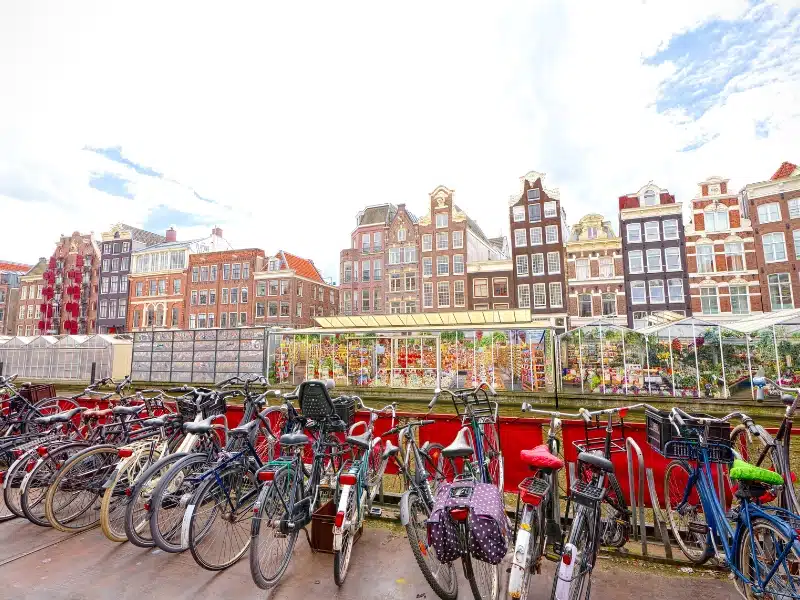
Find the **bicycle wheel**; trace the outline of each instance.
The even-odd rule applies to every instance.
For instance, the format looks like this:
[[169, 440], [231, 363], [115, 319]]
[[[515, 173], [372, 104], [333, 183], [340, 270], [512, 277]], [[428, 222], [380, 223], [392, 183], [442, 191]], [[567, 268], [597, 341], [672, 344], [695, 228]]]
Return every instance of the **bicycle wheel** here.
[[[29, 433], [46, 430], [51, 426], [34, 423], [32, 419], [42, 416], [50, 416], [61, 412], [65, 412], [71, 410], [80, 406], [77, 401], [71, 398], [61, 397], [53, 397], [40, 400], [32, 405], [37, 410], [31, 410], [27, 413], [25, 423], [21, 425], [21, 431]], [[77, 426], [80, 422], [80, 415], [76, 415], [73, 421]]]
[[208, 469], [210, 461], [209, 456], [201, 452], [183, 457], [173, 465], [166, 475], [161, 478], [153, 492], [150, 502], [150, 530], [153, 541], [157, 547], [166, 552], [174, 553], [183, 551], [188, 547], [181, 539], [182, 522], [185, 510], [200, 482], [197, 477]]
[[3, 498], [6, 508], [18, 517], [24, 517], [21, 505], [21, 487], [25, 477], [34, 467], [39, 458], [36, 447], [23, 453], [9, 468], [6, 472], [3, 482]]
[[[530, 522], [517, 529], [517, 536], [527, 535], [527, 547], [523, 550], [526, 556], [522, 562], [516, 555], [519, 542], [515, 542], [514, 549], [515, 555], [512, 560], [520, 566], [512, 565], [509, 580], [509, 594], [514, 598], [525, 600], [528, 596], [531, 574], [539, 571], [546, 536], [544, 514], [544, 507], [541, 503], [530, 511]], [[525, 525], [529, 526], [526, 532]]]
[[484, 462], [486, 462], [490, 479], [493, 484], [503, 493], [504, 491], [504, 471], [503, 458], [500, 445], [500, 440], [498, 430], [496, 424], [492, 423], [483, 423]]
[[256, 498], [257, 484], [254, 474], [244, 464], [236, 462], [210, 477], [199, 486], [188, 507], [184, 521], [189, 518], [188, 541], [192, 556], [199, 565], [208, 570], [222, 570], [236, 563], [248, 549], [250, 542], [249, 522]]
[[443, 600], [455, 600], [458, 594], [458, 580], [454, 563], [441, 563], [436, 556], [435, 549], [427, 544], [427, 520], [430, 516], [430, 512], [424, 501], [420, 499], [416, 492], [411, 492], [408, 499], [409, 513], [409, 522], [406, 526], [407, 537], [416, 561], [426, 580], [437, 595]]
[[100, 501], [105, 490], [103, 486], [110, 476], [119, 460], [116, 447], [109, 445], [101, 445], [88, 448], [72, 456], [58, 472], [48, 490], [45, 502], [46, 516], [53, 527], [59, 531], [68, 532], [84, 531], [97, 525], [100, 518]]
[[372, 504], [381, 486], [388, 462], [388, 457], [384, 458], [383, 453], [385, 447], [385, 443], [382, 439], [379, 444], [375, 444], [369, 451], [368, 460], [367, 491], [367, 511], [371, 510]]
[[[353, 524], [358, 525], [357, 502], [356, 496], [363, 493], [359, 486], [353, 486], [348, 497], [347, 508], [344, 517], [344, 522], [352, 525], [342, 531], [341, 549], [335, 552], [334, 557], [334, 580], [337, 586], [343, 585], [348, 571], [354, 538]], [[361, 509], [363, 514], [365, 507], [362, 503]]]
[[[500, 565], [493, 565], [473, 558], [468, 552], [461, 556], [464, 564], [465, 574], [470, 574], [467, 577], [473, 596], [475, 600], [496, 600], [499, 594], [500, 576]], [[469, 535], [473, 535], [470, 529]]]
[[[274, 460], [279, 453], [278, 446], [278, 440], [284, 427], [286, 420], [285, 412], [281, 408], [276, 406], [268, 409], [257, 417], [262, 420], [262, 424], [258, 426], [258, 431], [254, 443], [254, 447], [260, 459], [265, 463]], [[267, 422], [266, 426], [263, 421]]]
[[144, 471], [134, 487], [129, 501], [126, 505], [124, 526], [126, 537], [133, 544], [139, 547], [151, 547], [155, 545], [152, 536], [149, 523], [150, 517], [150, 502], [154, 491], [159, 482], [179, 460], [185, 457], [187, 453], [179, 453], [166, 456], [161, 458], [151, 465]]
[[301, 500], [302, 480], [293, 488], [293, 482], [288, 469], [284, 468], [277, 472], [273, 481], [263, 486], [256, 503], [257, 509], [251, 523], [251, 541], [249, 557], [251, 574], [256, 585], [262, 589], [269, 589], [275, 586], [283, 576], [291, 559], [299, 531], [295, 529], [287, 534], [280, 532], [280, 520], [286, 516], [286, 508], [290, 503], [291, 490], [295, 489], [295, 505]]
[[710, 544], [706, 520], [697, 489], [694, 485], [688, 496], [687, 500], [678, 510], [678, 505], [682, 502], [687, 488], [689, 477], [689, 468], [687, 464], [677, 460], [669, 463], [665, 472], [665, 509], [671, 531], [686, 557], [692, 562], [698, 565], [705, 563], [713, 555], [714, 551]]
[[[612, 472], [606, 476], [607, 488], [606, 494], [600, 505], [600, 527], [598, 539], [601, 546], [621, 548], [629, 541], [631, 529], [630, 519], [631, 515], [617, 478]], [[592, 481], [595, 471], [583, 464], [582, 475], [583, 479], [588, 483]]]
[[[783, 450], [777, 446], [768, 447], [763, 437], [759, 436], [751, 436], [744, 424], [738, 424], [731, 433], [731, 440], [733, 447], [741, 456], [744, 461], [762, 468], [778, 472], [787, 480], [786, 472], [784, 474], [783, 461], [775, 454]], [[796, 485], [790, 473], [788, 479], [792, 486], [794, 494], [787, 493], [789, 506], [783, 507], [796, 513], [800, 506], [796, 506], [793, 499], [796, 498]], [[759, 502], [763, 505], [780, 506], [782, 493], [767, 502], [768, 498], [761, 498]]]
[[48, 448], [48, 455], [40, 459], [30, 472], [26, 474], [21, 486], [21, 492], [20, 505], [24, 515], [31, 523], [44, 527], [52, 527], [45, 513], [45, 498], [48, 490], [61, 466], [71, 457], [89, 447], [89, 442], [71, 442], [58, 447]]
[[[778, 527], [766, 519], [758, 517], [751, 520], [749, 529], [745, 528], [740, 538], [736, 554], [740, 571], [749, 580], [764, 588], [760, 593], [754, 593], [753, 586], [737, 581], [737, 586], [748, 600], [762, 600], [766, 598], [796, 598], [800, 579], [800, 556], [796, 549], [796, 544], [785, 536]], [[771, 571], [788, 546], [792, 546], [768, 583], [764, 584], [765, 574]]]
[[569, 580], [562, 580], [560, 570], [563, 563], [559, 562], [556, 568], [551, 596], [551, 600], [555, 600], [560, 581], [562, 586], [568, 585], [567, 600], [585, 600], [589, 598], [591, 581], [591, 570], [594, 559], [594, 551], [591, 530], [597, 524], [597, 513], [593, 510], [582, 507], [577, 508], [567, 542], [575, 548], [573, 572]]
[[149, 449], [135, 451], [134, 455], [120, 464], [115, 470], [113, 475], [114, 481], [107, 485], [101, 502], [100, 519], [101, 527], [104, 534], [109, 540], [120, 543], [128, 540], [125, 529], [125, 517], [128, 506], [131, 502], [135, 485], [137, 480], [150, 464], [151, 458]]

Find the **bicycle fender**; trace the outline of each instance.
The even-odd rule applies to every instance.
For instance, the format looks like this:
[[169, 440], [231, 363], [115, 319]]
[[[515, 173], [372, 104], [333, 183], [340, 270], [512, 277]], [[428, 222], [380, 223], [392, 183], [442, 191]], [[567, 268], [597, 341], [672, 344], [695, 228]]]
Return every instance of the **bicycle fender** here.
[[[349, 498], [352, 488], [350, 485], [345, 485], [340, 487], [340, 495], [339, 504], [337, 508], [337, 513], [343, 513], [346, 515]], [[342, 538], [343, 530], [346, 525], [343, 522], [342, 527], [337, 527], [334, 523], [333, 533], [334, 537], [333, 542], [333, 551], [340, 551], [342, 546]]]
[[403, 526], [407, 526], [410, 522], [409, 505], [409, 501], [410, 491], [408, 490], [401, 495], [399, 502], [400, 512], [400, 521]]

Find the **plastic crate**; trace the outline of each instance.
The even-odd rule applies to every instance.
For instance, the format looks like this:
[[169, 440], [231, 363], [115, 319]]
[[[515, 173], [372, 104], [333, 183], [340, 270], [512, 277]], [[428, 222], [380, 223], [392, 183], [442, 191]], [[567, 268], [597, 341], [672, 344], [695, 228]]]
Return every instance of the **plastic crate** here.
[[[667, 458], [689, 460], [697, 460], [700, 453], [700, 447], [697, 441], [676, 439], [668, 443], [663, 454]], [[716, 463], [729, 464], [733, 462], [734, 456], [730, 444], [717, 442], [707, 444], [706, 448], [710, 463]]]
[[50, 384], [37, 384], [39, 385], [24, 386], [19, 388], [19, 394], [33, 404], [48, 398], [52, 398], [56, 396], [56, 390], [54, 385]]
[[[314, 512], [312, 516], [311, 539], [311, 546], [316, 551], [330, 554], [334, 554], [333, 545], [333, 529], [335, 521], [336, 511], [336, 506], [331, 499]], [[356, 533], [354, 540], [355, 543], [361, 537], [363, 530], [363, 525]]]
[[[660, 454], [665, 454], [666, 444], [672, 441], [678, 441], [688, 439], [696, 439], [698, 431], [705, 433], [705, 426], [691, 423], [692, 421], [684, 418], [684, 427], [679, 436], [669, 418], [671, 414], [667, 411], [647, 409], [645, 414], [646, 418], [647, 440], [649, 445]], [[731, 423], [713, 423], [708, 426], [707, 442], [722, 443], [730, 443]], [[699, 418], [713, 418], [708, 414], [695, 414], [691, 416]]]
[[335, 412], [341, 420], [345, 422], [348, 427], [352, 425], [355, 421], [356, 409], [356, 401], [354, 397], [342, 396], [333, 400]]

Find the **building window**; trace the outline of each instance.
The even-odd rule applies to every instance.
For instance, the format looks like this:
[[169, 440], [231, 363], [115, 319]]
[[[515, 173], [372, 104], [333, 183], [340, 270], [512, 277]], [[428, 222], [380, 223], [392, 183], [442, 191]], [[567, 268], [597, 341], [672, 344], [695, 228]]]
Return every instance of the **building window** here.
[[406, 238], [406, 230], [403, 228], [399, 228], [396, 233], [397, 235], [397, 241], [400, 242], [405, 242]]
[[795, 250], [795, 258], [800, 260], [800, 230], [793, 230], [793, 238]]
[[788, 207], [789, 215], [790, 219], [792, 219], [800, 217], [800, 199], [793, 199], [788, 201]]
[[726, 267], [728, 271], [741, 271], [745, 270], [745, 260], [743, 242], [725, 242]]
[[[720, 207], [718, 210], [706, 209], [704, 216], [704, 231], [713, 232], [727, 231], [730, 227], [729, 222], [729, 217], [727, 207]], [[717, 313], [708, 313], [712, 315]]]
[[110, 278], [110, 293], [115, 294], [113, 293], [118, 293], [119, 287], [119, 278], [118, 276], [114, 276]]
[[422, 262], [423, 268], [423, 277], [428, 277], [432, 276], [432, 257], [424, 257]]
[[[268, 312], [268, 317], [278, 317], [278, 303], [274, 301], [270, 301], [267, 306]], [[349, 311], [349, 293], [346, 293], [347, 303], [345, 309]]]
[[714, 254], [713, 245], [709, 244], [701, 244], [696, 246], [696, 256], [698, 273], [709, 273], [714, 272], [715, 268], [714, 261]]
[[489, 308], [489, 304], [487, 303], [481, 303], [479, 304], [474, 304], [474, 310], [488, 310]]
[[210, 328], [214, 328], [215, 326], [215, 314], [213, 313], [209, 313], [208, 316], [208, 322], [207, 327]]
[[790, 309], [793, 308], [792, 292], [790, 282], [790, 275], [787, 273], [771, 274], [768, 277], [768, 284], [772, 310]]
[[700, 288], [701, 309], [703, 314], [719, 314], [719, 308], [718, 291], [716, 286], [704, 286]]
[[641, 223], [631, 223], [626, 225], [627, 243], [641, 243]]
[[587, 258], [580, 258], [576, 260], [576, 280], [588, 280], [590, 276], [590, 260]]
[[448, 236], [447, 232], [436, 232], [436, 244], [438, 250], [448, 250]]
[[524, 206], [514, 206], [512, 210], [512, 214], [513, 222], [523, 222], [525, 219], [525, 210]]
[[530, 308], [530, 286], [527, 284], [522, 284], [517, 286], [517, 299], [519, 308]]
[[199, 267], [193, 267], [192, 270], [192, 282], [198, 282], [199, 280]]
[[112, 269], [110, 269], [114, 272], [118, 272], [119, 270], [120, 259], [118, 258], [113, 258], [111, 262], [112, 262]]
[[537, 245], [541, 245], [543, 243], [542, 238], [542, 227], [536, 227], [534, 228], [530, 228], [529, 232], [530, 234], [530, 242], [531, 246]]
[[610, 278], [614, 277], [614, 261], [613, 257], [599, 257], [599, 278]]
[[256, 296], [259, 297], [264, 297], [266, 294], [266, 282], [262, 281], [256, 283]]
[[661, 253], [660, 249], [647, 249], [647, 266], [648, 272], [659, 272], [662, 270], [661, 257]]
[[492, 278], [493, 292], [493, 297], [508, 297], [508, 278]]
[[203, 266], [201, 267], [200, 268], [200, 281], [203, 282], [207, 282], [209, 273], [208, 266]]
[[122, 258], [120, 270], [123, 271], [128, 271], [129, 269], [129, 264], [130, 258], [126, 256]]
[[453, 248], [458, 249], [463, 248], [464, 240], [464, 235], [463, 231], [457, 230], [459, 231], [453, 231], [452, 235], [453, 237]]
[[196, 329], [196, 325], [197, 319], [196, 315], [193, 314], [189, 316], [189, 328], [192, 329]]
[[[381, 308], [381, 292], [379, 288], [374, 288], [373, 303], [373, 309], [375, 312], [379, 312]], [[320, 316], [322, 316], [322, 309], [320, 306]]]
[[548, 274], [561, 274], [560, 264], [561, 266], [560, 253], [558, 252], [550, 252], [547, 254], [548, 270]]
[[590, 239], [595, 239], [597, 238], [598, 230], [596, 227], [587, 227], [587, 238]]
[[370, 282], [371, 263], [369, 260], [363, 260], [362, 263], [362, 282]]
[[190, 295], [190, 305], [197, 305], [198, 303], [198, 292], [196, 291], [192, 291]]
[[477, 278], [473, 280], [473, 296], [477, 298], [483, 298], [488, 297], [488, 279], [482, 278]]
[[162, 279], [158, 281], [158, 291], [159, 295], [166, 295], [166, 279]]
[[557, 203], [554, 201], [549, 201], [544, 203], [544, 218], [553, 218], [557, 216]]
[[731, 310], [733, 314], [745, 315], [750, 313], [749, 302], [749, 296], [746, 285], [730, 285], [729, 287], [731, 306]]
[[220, 304], [228, 304], [229, 302], [229, 289], [227, 288], [222, 288], [221, 291], [221, 295]]
[[450, 307], [450, 299], [449, 282], [439, 282], [437, 285], [438, 303], [438, 307]]
[[99, 304], [99, 317], [104, 319], [109, 317], [108, 316], [108, 304], [106, 300], [101, 300]]
[[634, 281], [630, 283], [631, 287], [631, 304], [645, 304], [646, 302], [645, 281]]
[[235, 280], [239, 280], [241, 277], [241, 265], [240, 263], [236, 263], [232, 265], [232, 279]]
[[[289, 302], [287, 301], [281, 301], [280, 304], [280, 317], [289, 317]], [[231, 325], [233, 326], [233, 322]], [[231, 313], [234, 314], [236, 313]]]
[[531, 271], [532, 275], [544, 275], [545, 271], [544, 262], [544, 254], [531, 254]]
[[209, 290], [209, 299], [208, 301], [209, 305], [215, 305], [216, 303], [216, 290], [211, 289], [213, 290]]
[[528, 259], [527, 255], [521, 255], [516, 257], [516, 274], [519, 276], [529, 276], [528, 263]]
[[390, 314], [400, 314], [401, 312], [401, 304], [398, 300], [397, 302], [390, 302], [390, 305], [389, 310]]
[[578, 299], [579, 317], [592, 317], [592, 296], [589, 294], [579, 294]]
[[[230, 327], [237, 327], [237, 314], [236, 312], [232, 312], [230, 313], [229, 314], [229, 321]], [[287, 307], [287, 315], [285, 316], [288, 316], [288, 304]]]
[[231, 264], [223, 264], [222, 277], [222, 281], [226, 281], [230, 279], [231, 268]]
[[657, 198], [655, 192], [652, 190], [647, 190], [644, 194], [644, 206], [653, 206], [657, 204]]
[[135, 291], [136, 289], [136, 296], [139, 297], [143, 296], [144, 289], [143, 288], [143, 282], [138, 282], [137, 281]]
[[416, 291], [416, 272], [405, 272], [405, 291]]
[[279, 283], [278, 280], [270, 280], [268, 283], [268, 295], [271, 296], [277, 296], [278, 294], [278, 287]]
[[[199, 292], [199, 305], [207, 305], [208, 303], [208, 298], [207, 291], [203, 290]], [[192, 292], [193, 296], [196, 292]]]
[[[109, 291], [109, 278], [104, 276], [101, 280], [101, 293], [106, 295]], [[22, 299], [25, 300], [24, 296]], [[22, 288], [25, 289], [27, 288]]]
[[545, 228], [546, 239], [546, 243], [550, 244], [553, 243], [558, 243], [558, 227], [555, 225], [547, 225]]
[[563, 307], [562, 294], [562, 286], [560, 282], [552, 282], [549, 284], [550, 300], [550, 307]]
[[[124, 299], [120, 299], [118, 302], [118, 317], [121, 318], [125, 318], [126, 316], [127, 303]], [[178, 310], [176, 309], [172, 309], [176, 311]], [[177, 323], [173, 323], [173, 327], [175, 324]]]
[[436, 228], [446, 228], [448, 225], [448, 215], [445, 213], [437, 213], [435, 216]]
[[198, 328], [202, 329], [206, 327], [206, 314], [201, 312], [198, 316]]
[[432, 283], [427, 282], [423, 284], [423, 306], [426, 308], [433, 308], [433, 290]]
[[424, 252], [432, 250], [432, 234], [424, 234], [422, 237], [422, 251]]
[[781, 220], [780, 209], [779, 203], [769, 203], [758, 206], [757, 211], [759, 224], [764, 224], [779, 221]]
[[108, 259], [103, 259], [102, 264], [102, 272], [105, 273], [110, 271], [110, 260]]
[[454, 282], [454, 286], [453, 290], [454, 296], [454, 306], [459, 307], [465, 306], [465, 285], [463, 280], [459, 280]]
[[227, 326], [227, 313], [222, 312], [224, 313], [220, 313], [220, 327], [222, 328], [226, 328]]
[[628, 253], [629, 259], [629, 272], [633, 274], [638, 273], [644, 273], [643, 258], [642, 251], [636, 250], [638, 251], [632, 251]]
[[538, 201], [540, 198], [540, 190], [537, 188], [532, 188], [527, 191], [527, 200], [530, 201]]
[[382, 278], [382, 260], [378, 259], [373, 261], [373, 275], [374, 281], [380, 281]]
[[453, 275], [460, 275], [465, 273], [464, 265], [464, 256], [460, 254], [453, 256]]
[[368, 233], [366, 234], [362, 234], [362, 252], [368, 253], [370, 250], [370, 234]]
[[656, 241], [660, 241], [659, 232], [659, 221], [649, 221], [645, 223], [645, 241], [648, 242]]
[[515, 229], [514, 232], [514, 239], [515, 247], [525, 247], [527, 244], [527, 237], [525, 229]]
[[674, 246], [672, 247], [668, 247], [664, 249], [666, 268], [667, 271], [681, 271], [680, 249]]
[[528, 205], [528, 212], [529, 222], [541, 222], [541, 204], [535, 203], [537, 204], [532, 204]]
[[[248, 288], [241, 288], [240, 295], [240, 300], [243, 304], [248, 302]], [[303, 295], [298, 293], [298, 297]]]
[[177, 295], [181, 293], [181, 280], [179, 279], [174, 279], [173, 282], [173, 294]]
[[546, 307], [546, 291], [544, 283], [538, 283], [536, 284], [532, 284], [533, 294], [533, 300], [534, 308], [539, 308]]
[[786, 260], [786, 248], [783, 233], [773, 233], [762, 235], [762, 241], [765, 260], [767, 263], [773, 262], [780, 262]]
[[616, 293], [603, 293], [602, 296], [602, 312], [603, 316], [617, 316], [617, 308]]
[[449, 275], [449, 256], [437, 256], [437, 275]]
[[374, 251], [378, 252], [382, 250], [382, 232], [373, 232], [373, 247]]
[[287, 280], [280, 280], [280, 295], [287, 295], [289, 290], [289, 281]]
[[369, 312], [370, 308], [370, 289], [362, 289], [362, 301], [361, 308], [362, 312]]
[[664, 284], [664, 280], [649, 280], [649, 285], [650, 303], [665, 303]]
[[230, 288], [230, 304], [234, 304], [232, 305], [238, 304], [239, 298], [239, 292], [238, 288]]

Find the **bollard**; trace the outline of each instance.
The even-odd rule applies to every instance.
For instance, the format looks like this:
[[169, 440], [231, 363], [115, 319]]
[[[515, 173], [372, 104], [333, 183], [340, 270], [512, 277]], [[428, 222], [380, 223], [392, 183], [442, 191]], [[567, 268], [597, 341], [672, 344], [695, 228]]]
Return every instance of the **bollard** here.
[[0, 376], [4, 375], [3, 374], [3, 370], [4, 364], [1, 360], [0, 363]]
[[654, 514], [654, 527], [659, 531], [665, 550], [666, 556], [669, 560], [673, 558], [666, 520], [661, 510], [656, 491], [652, 468], [647, 468], [646, 473], [651, 501]]
[[91, 363], [90, 380], [90, 384], [94, 384], [95, 383], [96, 375], [96, 362]]
[[[648, 553], [647, 544], [646, 525], [644, 515], [644, 462], [642, 452], [638, 444], [632, 437], [626, 438], [626, 446], [630, 501], [632, 511], [634, 535], [636, 534], [637, 520], [637, 506], [638, 508], [638, 521], [640, 528], [640, 536], [642, 547], [642, 552], [645, 557]], [[633, 463], [633, 455], [632, 450], [635, 451], [638, 459], [638, 486], [634, 488]], [[638, 487], [638, 501], [636, 492]]]

